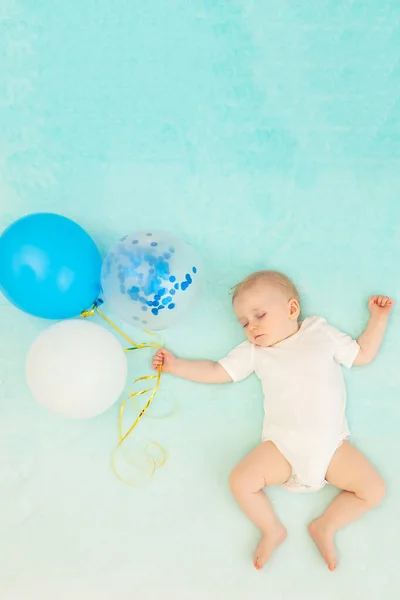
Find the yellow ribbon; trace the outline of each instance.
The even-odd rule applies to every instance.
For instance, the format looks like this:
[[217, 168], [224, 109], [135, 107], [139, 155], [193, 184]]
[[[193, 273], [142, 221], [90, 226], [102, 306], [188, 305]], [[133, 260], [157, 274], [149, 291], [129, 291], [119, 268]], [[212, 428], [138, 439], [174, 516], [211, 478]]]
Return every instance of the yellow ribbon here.
[[[137, 344], [130, 338], [118, 327], [100, 311], [99, 307], [95, 303], [91, 308], [82, 312], [80, 316], [83, 318], [86, 318], [90, 316], [94, 316], [96, 312], [113, 328], [131, 344], [133, 348], [129, 348], [126, 350], [136, 349], [156, 347], [160, 349], [161, 345], [155, 342], [151, 342], [148, 344]], [[145, 332], [154, 335], [156, 335], [146, 329]]]
[[[162, 367], [160, 364], [157, 371], [157, 375], [144, 376], [136, 379], [133, 383], [133, 385], [140, 381], [156, 379], [154, 389], [150, 388], [131, 393], [129, 395], [133, 405], [140, 412], [134, 422], [124, 434], [123, 429], [123, 416], [128, 399], [123, 401], [119, 412], [119, 441], [112, 454], [112, 467], [115, 474], [122, 482], [128, 485], [137, 485], [122, 477], [118, 471], [115, 462], [116, 454], [118, 450], [131, 434], [145, 414], [153, 401], [159, 387], [161, 377]], [[162, 348], [161, 344], [154, 342], [150, 342], [137, 344], [130, 338], [103, 313], [96, 303], [89, 309], [81, 313], [81, 318], [87, 318], [95, 315], [95, 312], [131, 344], [131, 347], [124, 349], [125, 352], [139, 349], [150, 348]], [[151, 466], [151, 471], [149, 478], [153, 476], [156, 469], [164, 465], [166, 461], [166, 453], [158, 443], [154, 442], [148, 442], [144, 448], [144, 452]], [[139, 408], [133, 398], [152, 392], [143, 409]], [[161, 459], [155, 460], [149, 451], [150, 446], [156, 448], [161, 452]], [[133, 461], [129, 461], [132, 466], [141, 469]], [[146, 330], [146, 334], [155, 335], [151, 332]]]

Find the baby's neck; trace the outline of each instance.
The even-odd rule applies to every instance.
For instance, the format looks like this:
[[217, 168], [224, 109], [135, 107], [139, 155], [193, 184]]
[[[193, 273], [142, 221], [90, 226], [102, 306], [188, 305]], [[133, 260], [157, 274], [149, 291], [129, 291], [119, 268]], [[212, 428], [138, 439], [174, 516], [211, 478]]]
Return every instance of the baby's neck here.
[[291, 337], [296, 334], [299, 330], [302, 324], [297, 321], [296, 320], [293, 324], [293, 328], [289, 329], [289, 330], [288, 334], [284, 336], [284, 337], [274, 344], [275, 345]]

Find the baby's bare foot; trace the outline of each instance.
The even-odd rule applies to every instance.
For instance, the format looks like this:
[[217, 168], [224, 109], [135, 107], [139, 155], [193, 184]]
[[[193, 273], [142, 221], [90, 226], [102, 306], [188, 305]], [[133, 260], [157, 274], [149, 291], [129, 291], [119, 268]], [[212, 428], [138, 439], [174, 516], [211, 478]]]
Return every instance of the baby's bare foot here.
[[272, 554], [281, 543], [286, 539], [287, 533], [285, 528], [279, 523], [276, 528], [268, 532], [262, 539], [256, 551], [253, 562], [256, 569], [261, 570]]
[[322, 556], [327, 564], [330, 571], [335, 571], [337, 564], [333, 532], [329, 530], [321, 519], [317, 519], [310, 524], [308, 529], [311, 536], [318, 548]]

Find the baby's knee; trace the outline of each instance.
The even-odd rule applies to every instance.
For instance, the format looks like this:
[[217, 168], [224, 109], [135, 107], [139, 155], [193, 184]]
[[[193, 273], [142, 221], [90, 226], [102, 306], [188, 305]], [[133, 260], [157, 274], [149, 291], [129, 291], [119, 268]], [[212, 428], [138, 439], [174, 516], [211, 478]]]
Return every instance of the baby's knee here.
[[237, 495], [237, 494], [243, 487], [243, 473], [236, 467], [235, 467], [230, 474], [229, 479], [229, 486], [232, 493], [232, 494]]
[[253, 486], [252, 483], [251, 478], [246, 470], [239, 466], [234, 468], [229, 477], [229, 483], [230, 489], [233, 495], [236, 496], [249, 491], [254, 491], [252, 490]]
[[382, 477], [377, 473], [376, 476], [368, 488], [365, 492], [365, 496], [364, 498], [368, 505], [372, 508], [380, 504], [383, 500], [386, 494], [386, 486], [385, 482]]

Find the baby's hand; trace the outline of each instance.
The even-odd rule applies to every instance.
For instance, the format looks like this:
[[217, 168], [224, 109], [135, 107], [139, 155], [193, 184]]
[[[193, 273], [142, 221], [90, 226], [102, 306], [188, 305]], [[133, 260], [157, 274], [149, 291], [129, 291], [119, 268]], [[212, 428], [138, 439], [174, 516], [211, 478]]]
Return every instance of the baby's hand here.
[[373, 316], [388, 316], [392, 309], [394, 304], [394, 300], [386, 296], [379, 296], [375, 295], [377, 296], [373, 296], [369, 299], [368, 306], [372, 317]]
[[176, 361], [176, 357], [169, 351], [164, 348], [160, 348], [154, 356], [152, 362], [152, 366], [153, 370], [157, 370], [161, 365], [163, 372], [171, 372]]

